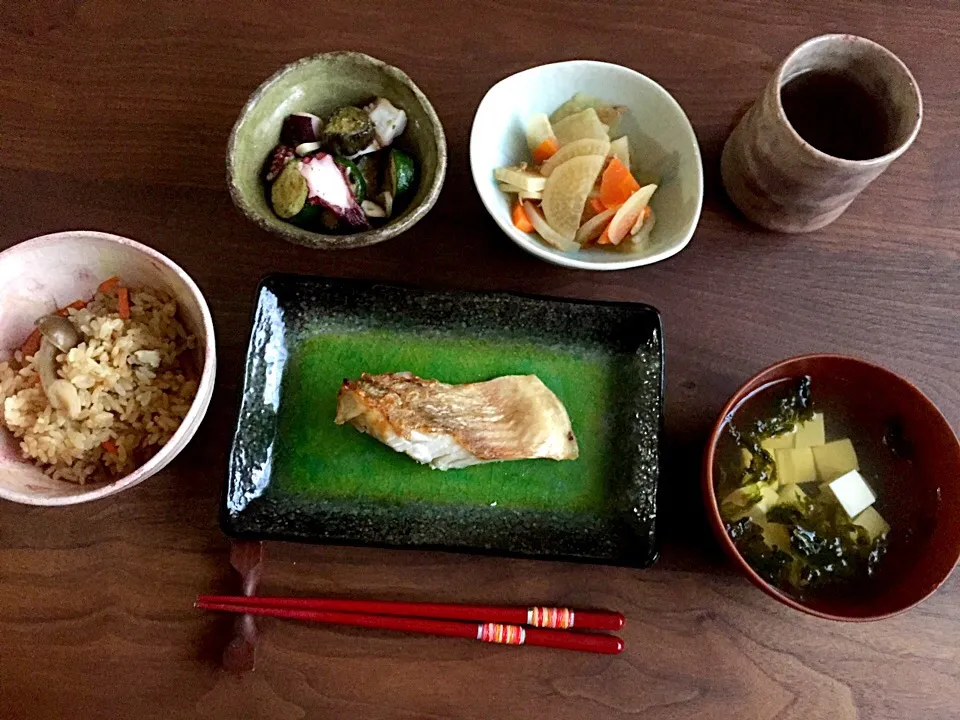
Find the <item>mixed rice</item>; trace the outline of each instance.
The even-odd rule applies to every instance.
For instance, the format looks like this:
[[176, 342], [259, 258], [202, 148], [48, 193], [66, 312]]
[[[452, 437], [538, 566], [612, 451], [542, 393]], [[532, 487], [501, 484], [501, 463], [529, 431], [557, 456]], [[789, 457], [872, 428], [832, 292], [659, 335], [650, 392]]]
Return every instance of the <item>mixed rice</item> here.
[[195, 342], [177, 318], [177, 302], [163, 292], [145, 289], [124, 291], [124, 308], [115, 291], [99, 291], [84, 308], [69, 308], [66, 315], [80, 333], [81, 344], [57, 356], [58, 377], [67, 380], [76, 388], [81, 410], [75, 417], [52, 407], [42, 387], [34, 356], [15, 351], [10, 362], [0, 362], [0, 423], [18, 439], [24, 457], [35, 462], [48, 476], [81, 484], [120, 477], [141, 465], [169, 441], [186, 415], [197, 392], [197, 384], [190, 360]]

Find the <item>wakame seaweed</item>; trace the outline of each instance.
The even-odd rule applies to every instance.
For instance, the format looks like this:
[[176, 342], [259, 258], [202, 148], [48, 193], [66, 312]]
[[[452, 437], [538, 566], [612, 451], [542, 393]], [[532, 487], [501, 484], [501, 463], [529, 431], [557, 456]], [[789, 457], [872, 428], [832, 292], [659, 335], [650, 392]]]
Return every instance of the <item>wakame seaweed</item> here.
[[811, 396], [811, 380], [809, 376], [802, 376], [791, 392], [778, 400], [776, 409], [771, 417], [757, 419], [748, 429], [740, 430], [732, 424], [728, 424], [728, 429], [738, 446], [749, 451], [751, 455], [750, 461], [742, 471], [739, 484], [741, 487], [754, 483], [770, 483], [776, 480], [776, 469], [773, 455], [760, 445], [763, 440], [791, 431], [797, 424], [812, 419], [814, 412]]

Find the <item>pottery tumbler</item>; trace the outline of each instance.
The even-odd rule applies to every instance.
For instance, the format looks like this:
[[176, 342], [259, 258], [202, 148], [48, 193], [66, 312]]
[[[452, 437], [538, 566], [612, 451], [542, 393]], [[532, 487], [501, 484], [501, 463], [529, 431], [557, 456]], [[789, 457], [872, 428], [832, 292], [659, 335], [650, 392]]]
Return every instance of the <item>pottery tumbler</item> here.
[[[860, 193], [911, 145], [921, 126], [922, 102], [918, 87], [910, 71], [896, 55], [873, 41], [852, 35], [834, 34], [815, 37], [795, 48], [780, 65], [759, 99], [742, 118], [726, 142], [721, 159], [722, 180], [730, 198], [749, 220], [771, 230], [796, 233], [820, 229], [837, 219]], [[863, 160], [851, 160], [826, 154], [803, 139], [789, 122], [781, 100], [781, 90], [788, 81], [808, 71], [839, 73], [856, 82], [879, 101], [887, 115], [888, 141], [878, 156]]]

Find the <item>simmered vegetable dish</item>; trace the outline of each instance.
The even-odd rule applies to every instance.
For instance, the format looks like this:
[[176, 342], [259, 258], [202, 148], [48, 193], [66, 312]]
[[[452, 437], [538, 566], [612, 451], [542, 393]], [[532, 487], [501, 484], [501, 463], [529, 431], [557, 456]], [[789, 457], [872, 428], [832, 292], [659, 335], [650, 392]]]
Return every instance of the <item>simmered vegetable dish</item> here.
[[526, 128], [526, 139], [532, 162], [495, 169], [494, 176], [503, 192], [516, 197], [512, 209], [512, 222], [522, 232], [538, 233], [544, 242], [566, 252], [575, 251], [588, 246], [629, 251], [648, 241], [655, 222], [655, 216], [649, 204], [658, 184], [652, 181], [642, 185], [631, 168], [629, 140], [625, 135], [615, 137], [617, 124], [625, 111], [624, 107], [607, 105], [594, 98], [578, 93], [549, 116], [539, 113], [529, 117]]

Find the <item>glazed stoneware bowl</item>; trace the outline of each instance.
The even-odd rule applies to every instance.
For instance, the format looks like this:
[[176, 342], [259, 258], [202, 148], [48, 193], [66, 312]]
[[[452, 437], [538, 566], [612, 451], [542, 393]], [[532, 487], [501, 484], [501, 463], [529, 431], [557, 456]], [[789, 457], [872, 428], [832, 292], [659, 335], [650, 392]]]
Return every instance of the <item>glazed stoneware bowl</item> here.
[[[655, 81], [627, 67], [590, 60], [575, 60], [533, 67], [501, 80], [486, 93], [475, 114], [470, 141], [470, 163], [474, 182], [485, 208], [507, 236], [520, 247], [546, 261], [568, 267], [592, 270], [620, 270], [659, 262], [681, 251], [691, 240], [700, 215], [703, 197], [703, 170], [697, 139], [690, 123], [677, 101]], [[630, 251], [591, 248], [566, 253], [547, 244], [534, 233], [523, 233], [511, 223], [511, 198], [499, 190], [493, 175], [495, 168], [530, 160], [524, 129], [529, 116], [540, 111], [548, 115], [578, 92], [593, 96], [609, 104], [626, 106], [627, 112], [618, 124], [618, 133], [629, 136], [632, 171], [659, 177], [659, 186], [650, 204], [658, 217], [649, 243]]]
[[0, 252], [0, 361], [6, 360], [32, 331], [36, 319], [79, 298], [91, 297], [102, 280], [117, 275], [132, 287], [149, 287], [164, 290], [178, 301], [180, 319], [198, 341], [194, 362], [200, 373], [197, 395], [187, 415], [169, 442], [147, 462], [129, 474], [112, 482], [81, 485], [49, 478], [34, 465], [22, 458], [18, 442], [4, 429], [0, 429], [0, 498], [32, 505], [70, 505], [110, 496], [143, 482], [168, 465], [184, 448], [196, 432], [208, 408], [214, 388], [216, 365], [214, 329], [209, 309], [198, 287], [180, 267], [152, 248], [124, 237], [90, 231], [69, 231], [33, 238]]
[[[382, 242], [408, 230], [426, 215], [438, 198], [445, 176], [447, 161], [446, 141], [440, 120], [427, 98], [407, 75], [397, 68], [362, 53], [341, 51], [321, 54], [298, 60], [284, 67], [261, 84], [253, 93], [240, 113], [229, 138], [227, 153], [227, 180], [233, 202], [250, 219], [262, 228], [291, 242], [319, 249], [355, 248]], [[261, 173], [265, 160], [277, 144], [283, 119], [292, 113], [307, 112], [323, 116], [344, 105], [361, 105], [378, 96], [384, 97], [407, 113], [407, 127], [398, 142], [418, 163], [418, 182], [415, 194], [401, 213], [382, 226], [353, 234], [324, 234], [302, 229], [276, 216], [268, 202]]]
[[[754, 584], [770, 596], [791, 607], [822, 618], [849, 621], [876, 620], [900, 613], [929, 596], [947, 579], [960, 555], [960, 445], [951, 426], [933, 403], [912, 383], [881, 367], [853, 357], [819, 354], [787, 359], [756, 374], [739, 389], [722, 410], [709, 438], [704, 459], [702, 490], [708, 518], [723, 549]], [[726, 533], [715, 492], [718, 443], [739, 406], [757, 391], [778, 381], [803, 377], [810, 376], [814, 406], [819, 393], [839, 404], [835, 411], [842, 426], [859, 428], [858, 451], [886, 470], [876, 504], [891, 525], [889, 551], [883, 559], [877, 577], [868, 594], [848, 598], [836, 592], [827, 599], [801, 601], [771, 585], [751, 568]]]

